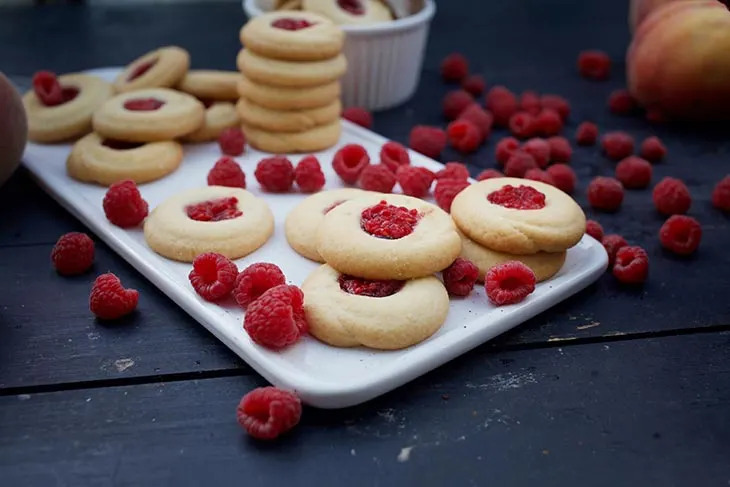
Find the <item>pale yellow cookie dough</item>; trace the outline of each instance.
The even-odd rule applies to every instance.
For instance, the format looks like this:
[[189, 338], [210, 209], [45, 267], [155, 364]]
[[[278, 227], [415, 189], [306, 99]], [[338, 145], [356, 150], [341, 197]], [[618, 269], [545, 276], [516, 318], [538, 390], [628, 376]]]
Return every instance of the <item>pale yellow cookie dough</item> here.
[[339, 120], [342, 110], [341, 102], [337, 100], [321, 107], [300, 110], [278, 111], [272, 110], [259, 105], [245, 97], [241, 97], [236, 106], [238, 114], [243, 122], [249, 126], [273, 132], [301, 132], [313, 129]]
[[[190, 54], [184, 49], [177, 46], [166, 46], [154, 50], [142, 56], [131, 63], [115, 78], [113, 85], [117, 93], [121, 93], [150, 88], [170, 88], [176, 85], [186, 74], [190, 65]], [[149, 63], [154, 63], [143, 74], [131, 80], [128, 78], [140, 67]]]
[[280, 154], [293, 153], [309, 153], [322, 151], [335, 145], [339, 140], [342, 131], [341, 120], [337, 119], [331, 123], [319, 126], [307, 131], [299, 132], [280, 133], [263, 130], [242, 123], [242, 129], [249, 144], [253, 147], [264, 152]]
[[235, 105], [229, 102], [214, 102], [211, 106], [206, 109], [205, 114], [204, 122], [202, 126], [193, 132], [182, 137], [182, 141], [193, 143], [216, 141], [219, 136], [225, 129], [239, 126], [241, 121]]
[[231, 71], [213, 70], [190, 70], [182, 79], [178, 84], [177, 89], [203, 100], [226, 101], [234, 101], [238, 99], [237, 85], [240, 77], [240, 73]]
[[321, 61], [301, 62], [285, 61], [266, 58], [253, 53], [248, 49], [242, 49], [237, 58], [237, 65], [239, 70], [250, 79], [256, 82], [273, 86], [292, 87], [304, 87], [322, 85], [338, 80], [346, 73], [348, 64], [344, 55], [340, 54], [335, 57]]
[[341, 97], [341, 82], [335, 81], [321, 85], [302, 88], [288, 88], [272, 86], [254, 82], [241, 75], [237, 85], [239, 96], [254, 100], [259, 105], [274, 110], [285, 111], [315, 108], [330, 104]]

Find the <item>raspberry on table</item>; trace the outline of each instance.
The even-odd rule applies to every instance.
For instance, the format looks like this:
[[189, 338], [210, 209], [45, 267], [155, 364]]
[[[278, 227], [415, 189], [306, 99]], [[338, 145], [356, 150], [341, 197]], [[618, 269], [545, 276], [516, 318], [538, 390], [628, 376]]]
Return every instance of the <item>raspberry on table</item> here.
[[213, 252], [207, 252], [197, 256], [192, 263], [193, 267], [189, 274], [189, 280], [193, 288], [197, 294], [207, 301], [215, 302], [229, 296], [234, 287], [235, 280], [238, 274], [238, 270], [236, 264], [223, 255]]
[[654, 187], [652, 197], [656, 208], [660, 213], [665, 215], [684, 214], [689, 210], [692, 202], [691, 196], [688, 188], [681, 180], [671, 177], [665, 177]]
[[467, 58], [463, 55], [459, 53], [452, 53], [443, 60], [440, 67], [442, 78], [447, 82], [461, 82], [468, 76], [469, 70], [469, 64]]
[[686, 256], [694, 253], [700, 245], [702, 234], [702, 229], [700, 223], [694, 218], [682, 215], [671, 215], [665, 222], [660, 229], [659, 234], [660, 243], [666, 249], [678, 255]]
[[499, 178], [504, 177], [503, 173], [495, 169], [484, 169], [477, 177], [476, 176], [477, 181], [481, 181], [494, 178]]
[[342, 111], [342, 118], [367, 129], [371, 129], [373, 125], [373, 118], [371, 113], [365, 109], [361, 107], [349, 107]]
[[455, 120], [466, 108], [475, 103], [474, 96], [463, 90], [455, 90], [447, 93], [443, 98], [442, 105], [443, 115], [449, 120]]
[[396, 178], [402, 190], [403, 194], [418, 198], [424, 198], [428, 193], [435, 177], [434, 173], [425, 168], [416, 166], [400, 166], [396, 173]]
[[624, 193], [623, 187], [619, 181], [611, 177], [597, 176], [589, 184], [587, 194], [589, 203], [594, 209], [610, 212], [617, 211], [620, 207], [623, 201]]
[[509, 261], [502, 264], [492, 267], [487, 273], [485, 277], [485, 285], [486, 293], [489, 299], [494, 305], [499, 306], [514, 304], [521, 302], [535, 291], [536, 279], [534, 272], [529, 267], [518, 261]]
[[464, 79], [462, 83], [462, 88], [473, 96], [475, 97], [480, 96], [483, 94], [486, 88], [486, 83], [483, 76], [477, 74], [471, 75]]
[[608, 257], [609, 269], [613, 266], [615, 261], [616, 255], [619, 249], [628, 246], [628, 242], [620, 235], [616, 234], [610, 234], [604, 236], [601, 241], [602, 244], [607, 253]]
[[296, 426], [300, 420], [302, 412], [301, 402], [297, 395], [293, 392], [270, 386], [255, 389], [244, 395], [238, 405], [236, 413], [237, 421], [251, 437], [261, 440], [273, 440], [286, 433]]
[[313, 155], [308, 155], [300, 160], [297, 164], [294, 170], [294, 179], [296, 184], [303, 193], [313, 193], [322, 189], [326, 183], [326, 179], [318, 159]]
[[610, 159], [617, 160], [623, 159], [633, 154], [634, 150], [634, 141], [633, 137], [626, 133], [621, 131], [615, 131], [604, 134], [601, 140], [602, 147], [605, 153]]
[[444, 168], [440, 170], [435, 173], [435, 179], [439, 180], [446, 179], [452, 179], [465, 180], [469, 178], [470, 174], [467, 166], [462, 163], [458, 162], [447, 162], [444, 166]]
[[551, 155], [551, 150], [549, 142], [547, 140], [540, 138], [532, 138], [524, 143], [520, 149], [529, 154], [533, 157], [540, 168], [545, 168], [550, 161]]
[[558, 112], [552, 109], [544, 108], [537, 116], [534, 122], [535, 132], [544, 136], [553, 136], [559, 134], [563, 128], [563, 122]]
[[90, 295], [89, 300], [90, 311], [98, 318], [102, 320], [112, 320], [120, 318], [133, 312], [136, 308], [138, 304], [139, 294], [137, 290], [133, 289], [125, 289], [116, 275], [112, 273], [106, 273], [97, 277], [93, 284]]
[[281, 349], [294, 344], [307, 329], [306, 321], [303, 308], [303, 293], [297, 286], [283, 284], [267, 290], [263, 294], [248, 305], [244, 319], [244, 328], [254, 342], [262, 346], [272, 349]]
[[521, 94], [520, 99], [519, 106], [519, 110], [530, 114], [531, 115], [535, 116], [540, 113], [542, 109], [542, 105], [540, 97], [536, 91], [527, 90]]
[[295, 178], [294, 167], [290, 160], [283, 156], [275, 156], [263, 159], [257, 164], [254, 175], [261, 186], [265, 191], [278, 193], [291, 191]]
[[640, 147], [640, 156], [647, 160], [654, 162], [658, 162], [666, 156], [667, 150], [659, 138], [655, 136], [650, 136], [643, 141]]
[[380, 162], [390, 169], [394, 174], [400, 165], [410, 165], [410, 156], [406, 148], [402, 144], [392, 141], [388, 141], [381, 147], [380, 156]]
[[477, 150], [482, 140], [482, 132], [476, 125], [465, 119], [459, 119], [450, 123], [447, 128], [447, 135], [452, 146], [458, 151], [464, 153], [471, 153]]
[[443, 282], [449, 294], [456, 296], [466, 296], [470, 294], [479, 277], [479, 270], [477, 266], [469, 260], [459, 257], [448, 267], [442, 271]]
[[339, 149], [334, 156], [332, 164], [334, 170], [344, 183], [350, 185], [354, 185], [358, 180], [364, 168], [370, 164], [370, 158], [366, 149], [362, 146], [358, 144], [347, 144]]
[[581, 146], [587, 146], [594, 145], [598, 138], [599, 133], [598, 128], [596, 124], [592, 122], [585, 121], [580, 124], [577, 129], [575, 137], [576, 139], [576, 143]]
[[378, 164], [376, 165], [369, 165], [364, 168], [360, 176], [360, 187], [364, 190], [385, 193], [391, 193], [397, 181], [396, 176], [385, 164]]
[[218, 139], [219, 146], [222, 154], [230, 156], [241, 156], [245, 151], [246, 138], [240, 127], [230, 127], [223, 130], [219, 136]]
[[515, 112], [510, 118], [508, 123], [511, 134], [516, 137], [521, 139], [525, 139], [533, 136], [536, 132], [535, 128], [536, 126], [535, 117], [526, 112]]
[[648, 161], [636, 156], [629, 156], [618, 163], [615, 170], [615, 176], [622, 184], [626, 189], [642, 189], [648, 187], [651, 181], [653, 170], [651, 165]]
[[495, 159], [499, 164], [504, 166], [512, 155], [520, 149], [520, 142], [516, 138], [512, 137], [503, 137], [497, 144], [495, 150]]
[[570, 166], [563, 164], [557, 164], [551, 166], [546, 169], [547, 175], [548, 173], [554, 182], [554, 186], [568, 194], [572, 194], [577, 183], [577, 177], [574, 171]]
[[586, 225], [586, 234], [592, 237], [599, 242], [602, 242], [604, 235], [604, 231], [601, 225], [597, 221], [593, 220], [587, 220]]
[[567, 138], [560, 136], [552, 136], [547, 139], [550, 149], [550, 161], [558, 163], [569, 163], [572, 157], [572, 148]]
[[638, 107], [637, 103], [627, 90], [623, 89], [619, 89], [610, 93], [607, 104], [610, 111], [611, 112], [618, 115], [631, 115]]
[[605, 52], [598, 50], [586, 50], [579, 53], [579, 55], [577, 63], [579, 72], [583, 78], [591, 80], [600, 81], [606, 80], [610, 77], [611, 67], [611, 61], [609, 57]]
[[568, 120], [571, 110], [571, 106], [567, 99], [559, 95], [549, 94], [541, 95], [540, 102], [543, 109], [550, 109], [556, 111], [560, 116], [563, 122]]
[[441, 153], [446, 146], [447, 140], [447, 136], [445, 131], [437, 127], [422, 125], [416, 125], [411, 131], [409, 137], [409, 147], [414, 150], [424, 155], [433, 159], [438, 159]]
[[223, 156], [216, 162], [207, 175], [207, 182], [209, 186], [218, 186], [246, 188], [246, 179], [245, 174], [240, 166], [235, 160], [228, 156]]
[[450, 212], [451, 205], [454, 199], [459, 193], [471, 184], [466, 180], [454, 179], [442, 179], [438, 181], [434, 190], [434, 197], [438, 206], [448, 213]]
[[648, 256], [645, 250], [638, 246], [625, 246], [618, 249], [613, 266], [613, 274], [619, 281], [625, 284], [640, 284], [645, 282], [648, 276], [649, 266]]
[[142, 223], [148, 214], [149, 208], [148, 204], [142, 197], [136, 184], [131, 180], [122, 180], [109, 186], [103, 200], [103, 209], [108, 220], [113, 224], [122, 228], [128, 228], [135, 227]]
[[730, 174], [718, 182], [714, 188], [711, 197], [712, 204], [715, 208], [724, 212], [730, 213]]
[[538, 165], [533, 156], [521, 150], [518, 150], [509, 157], [504, 169], [504, 174], [508, 177], [522, 178], [529, 169], [539, 169]]
[[241, 307], [245, 309], [265, 292], [272, 288], [286, 283], [285, 275], [277, 265], [272, 263], [263, 262], [251, 264], [236, 275], [233, 291], [233, 296], [235, 300]]
[[532, 180], [555, 186], [555, 182], [551, 175], [547, 172], [541, 169], [530, 169], [524, 174], [524, 179]]
[[79, 232], [70, 232], [61, 236], [53, 247], [51, 254], [52, 263], [58, 274], [66, 276], [71, 276], [83, 274], [90, 269], [93, 264], [95, 256], [95, 246], [93, 241], [87, 234]]
[[480, 130], [482, 142], [488, 138], [491, 132], [493, 123], [493, 116], [476, 103], [474, 103], [465, 109], [459, 116], [459, 120], [466, 120], [472, 123]]
[[487, 109], [492, 113], [494, 120], [494, 124], [499, 127], [507, 127], [511, 116], [518, 110], [519, 104], [517, 98], [510, 90], [503, 86], [495, 86], [488, 91], [485, 97], [485, 104]]

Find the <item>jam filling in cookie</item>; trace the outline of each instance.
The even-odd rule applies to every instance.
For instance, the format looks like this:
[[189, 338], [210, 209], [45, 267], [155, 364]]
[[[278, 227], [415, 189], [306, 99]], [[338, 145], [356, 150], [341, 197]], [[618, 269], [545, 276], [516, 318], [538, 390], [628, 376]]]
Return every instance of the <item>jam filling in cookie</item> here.
[[191, 219], [196, 221], [211, 222], [215, 222], [237, 218], [244, 214], [239, 210], [237, 197], [228, 197], [211, 200], [189, 205], [185, 207], [186, 214]]
[[304, 19], [288, 18], [281, 18], [276, 20], [271, 23], [272, 27], [273, 27], [285, 30], [294, 31], [302, 30], [315, 25], [315, 24]]
[[146, 73], [158, 63], [158, 59], [154, 59], [140, 64], [132, 70], [127, 78], [127, 82], [130, 82], [140, 77]]
[[384, 199], [377, 204], [362, 211], [361, 216], [361, 228], [370, 235], [380, 238], [393, 240], [402, 238], [412, 233], [422, 216], [417, 209], [409, 209], [405, 207], [399, 207], [388, 204]]
[[346, 275], [341, 275], [338, 279], [339, 285], [341, 290], [350, 294], [377, 298], [390, 296], [395, 294], [403, 288], [405, 281], [393, 280], [368, 280]]
[[53, 72], [42, 71], [35, 74], [33, 78], [33, 89], [36, 96], [44, 106], [58, 106], [66, 103], [76, 98], [80, 91], [78, 88], [70, 86], [62, 86]]
[[536, 189], [530, 186], [522, 185], [518, 186], [506, 185], [498, 190], [488, 193], [487, 200], [493, 204], [502, 206], [509, 209], [530, 210], [543, 209], [546, 205], [546, 199], [545, 195]]
[[141, 147], [146, 144], [140, 143], [130, 142], [114, 139], [105, 139], [100, 143], [104, 146], [114, 150], [129, 150]]
[[126, 110], [133, 111], [154, 111], [159, 109], [166, 104], [166, 102], [155, 98], [134, 98], [126, 101], [123, 106]]
[[365, 9], [360, 0], [337, 0], [338, 6], [342, 9], [353, 15], [365, 15]]

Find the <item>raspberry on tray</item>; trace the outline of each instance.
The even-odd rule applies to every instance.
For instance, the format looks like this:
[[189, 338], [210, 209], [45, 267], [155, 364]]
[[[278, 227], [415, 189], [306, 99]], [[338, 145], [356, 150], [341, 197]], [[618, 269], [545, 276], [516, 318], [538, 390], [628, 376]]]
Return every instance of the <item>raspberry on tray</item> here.
[[241, 307], [246, 308], [268, 290], [272, 288], [286, 283], [286, 279], [284, 273], [276, 264], [263, 262], [253, 264], [247, 267], [236, 276], [233, 291], [234, 298]]
[[108, 220], [113, 224], [122, 228], [128, 228], [135, 227], [143, 222], [147, 216], [149, 209], [148, 204], [142, 197], [135, 183], [130, 180], [125, 180], [112, 184], [108, 189], [103, 200], [103, 209]]
[[517, 261], [512, 261], [492, 267], [487, 273], [485, 279], [485, 286], [487, 295], [489, 299], [494, 305], [499, 306], [514, 304], [521, 302], [535, 290], [536, 280], [534, 272], [528, 267], [522, 263]]
[[238, 274], [238, 270], [235, 264], [231, 260], [220, 254], [212, 252], [200, 254], [193, 262], [193, 268], [190, 272], [188, 277], [193, 288], [199, 296], [208, 301], [215, 302], [229, 296], [234, 287], [235, 280]]
[[303, 307], [303, 293], [297, 286], [283, 284], [269, 289], [248, 305], [244, 319], [244, 329], [255, 343], [271, 349], [280, 349], [290, 346], [299, 340], [301, 335], [307, 332], [307, 325]]

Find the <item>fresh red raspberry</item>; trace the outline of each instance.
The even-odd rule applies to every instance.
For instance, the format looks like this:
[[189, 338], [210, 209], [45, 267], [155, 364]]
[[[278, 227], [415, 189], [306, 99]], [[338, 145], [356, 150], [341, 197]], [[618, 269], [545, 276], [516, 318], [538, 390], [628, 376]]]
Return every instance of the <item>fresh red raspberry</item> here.
[[296, 184], [303, 193], [313, 193], [322, 189], [326, 183], [326, 179], [318, 159], [313, 155], [308, 155], [300, 160], [297, 164], [294, 170], [294, 177]]
[[257, 165], [255, 171], [255, 177], [263, 189], [268, 192], [279, 193], [291, 191], [295, 176], [294, 167], [287, 157], [281, 156], [275, 156], [262, 159]]
[[255, 389], [243, 396], [237, 408], [236, 415], [238, 423], [244, 428], [251, 437], [261, 440], [272, 440], [289, 431], [299, 423], [302, 412], [301, 401], [295, 393], [269, 386]]
[[365, 167], [360, 176], [360, 185], [363, 190], [385, 193], [391, 193], [397, 181], [396, 176], [385, 164], [378, 164], [376, 165], [369, 165]]
[[667, 152], [666, 148], [658, 137], [652, 136], [645, 139], [640, 146], [640, 156], [649, 161], [657, 162], [664, 158]]
[[512, 155], [520, 149], [520, 142], [513, 137], [503, 137], [497, 144], [495, 150], [495, 158], [498, 163], [499, 164], [504, 166]]
[[634, 138], [627, 133], [619, 131], [605, 133], [601, 139], [602, 147], [605, 153], [610, 159], [617, 160], [623, 159], [633, 154], [634, 150]]
[[370, 158], [366, 149], [362, 146], [358, 144], [347, 144], [341, 148], [335, 153], [332, 164], [334, 170], [344, 183], [350, 185], [354, 185], [358, 180], [362, 172], [370, 163]]
[[442, 105], [443, 115], [449, 120], [455, 120], [466, 108], [475, 103], [474, 97], [464, 90], [455, 90], [447, 93], [443, 98]]
[[609, 269], [613, 266], [615, 262], [616, 255], [619, 249], [628, 246], [628, 242], [621, 236], [617, 234], [610, 234], [604, 236], [601, 241], [602, 244], [607, 253], [608, 257]]
[[659, 212], [664, 215], [685, 214], [689, 209], [692, 202], [691, 195], [686, 185], [681, 180], [670, 177], [665, 177], [653, 188], [653, 200], [656, 207]]
[[659, 238], [662, 246], [673, 253], [684, 256], [693, 254], [699, 246], [702, 235], [702, 229], [698, 221], [694, 218], [682, 215], [671, 215], [662, 226], [659, 232]]
[[478, 104], [474, 103], [465, 109], [459, 116], [459, 120], [466, 120], [472, 123], [480, 130], [482, 143], [490, 135], [493, 123], [493, 118], [491, 114], [483, 109]]
[[551, 177], [554, 182], [554, 186], [566, 193], [571, 194], [575, 189], [577, 182], [577, 177], [574, 171], [570, 166], [563, 164], [557, 164], [548, 167], [546, 171]]
[[396, 240], [410, 235], [418, 224], [422, 216], [417, 209], [409, 209], [405, 207], [392, 205], [383, 200], [377, 204], [367, 208], [362, 211], [360, 221], [362, 230], [375, 237]]
[[410, 157], [406, 148], [402, 144], [391, 141], [386, 143], [381, 147], [380, 156], [380, 162], [390, 169], [394, 174], [400, 165], [410, 165]]
[[627, 90], [623, 89], [615, 90], [609, 95], [608, 102], [608, 107], [611, 112], [618, 115], [629, 115], [637, 109], [637, 103]]
[[442, 78], [447, 82], [461, 82], [468, 76], [469, 70], [469, 64], [467, 58], [461, 54], [457, 53], [452, 53], [443, 60], [440, 67]]
[[462, 258], [457, 258], [451, 265], [442, 271], [443, 282], [449, 294], [456, 296], [466, 296], [470, 294], [479, 277], [479, 270], [477, 266], [470, 261]]
[[516, 112], [509, 118], [509, 128], [512, 135], [521, 139], [525, 139], [533, 136], [536, 131], [536, 126], [535, 117], [526, 112]]
[[112, 320], [120, 318], [133, 312], [136, 308], [138, 303], [139, 295], [138, 291], [134, 289], [125, 289], [122, 285], [118, 277], [112, 273], [106, 273], [97, 277], [92, 287], [89, 300], [90, 311], [98, 318], [102, 320]]
[[645, 282], [648, 276], [649, 266], [648, 256], [645, 250], [638, 246], [624, 246], [617, 251], [615, 261], [613, 267], [613, 275], [621, 282], [625, 284], [640, 284]]
[[481, 181], [494, 178], [499, 178], [504, 177], [503, 173], [497, 170], [493, 169], [486, 169], [480, 173], [477, 177], [476, 180]]
[[547, 141], [550, 147], [550, 158], [552, 162], [561, 163], [569, 163], [572, 157], [572, 148], [567, 138], [559, 136], [548, 137]]
[[529, 90], [522, 93], [520, 98], [519, 109], [524, 112], [526, 112], [533, 116], [538, 115], [542, 109], [542, 104], [539, 95], [534, 91]]
[[449, 162], [444, 165], [444, 168], [440, 170], [435, 173], [435, 177], [437, 180], [448, 179], [452, 179], [465, 180], [469, 178], [470, 174], [468, 168], [463, 163], [457, 162]]
[[715, 208], [724, 212], [730, 213], [730, 174], [718, 182], [714, 188], [711, 197], [712, 204]]
[[604, 235], [604, 231], [601, 225], [597, 221], [593, 220], [588, 220], [586, 223], [586, 234], [592, 237], [599, 242], [602, 242]]
[[300, 338], [301, 334], [307, 331], [303, 308], [303, 292], [296, 286], [283, 284], [269, 289], [248, 305], [244, 319], [244, 329], [255, 343], [273, 349], [281, 349], [293, 344]]
[[454, 199], [459, 193], [471, 184], [466, 180], [452, 179], [442, 179], [438, 181], [434, 190], [434, 197], [438, 206], [448, 213], [450, 211], [451, 205]]
[[503, 86], [495, 86], [488, 91], [485, 98], [486, 108], [492, 113], [494, 120], [494, 124], [499, 127], [507, 127], [511, 116], [518, 110], [519, 103], [515, 95], [510, 90]]
[[425, 197], [428, 193], [435, 177], [434, 173], [427, 169], [422, 167], [412, 166], [400, 166], [395, 174], [402, 191], [406, 195], [421, 198]]
[[108, 220], [113, 224], [122, 228], [128, 228], [135, 227], [142, 223], [148, 214], [149, 208], [148, 204], [142, 197], [134, 181], [130, 180], [123, 180], [110, 185], [103, 199], [103, 209]]
[[459, 119], [450, 123], [447, 128], [447, 134], [452, 147], [458, 151], [464, 153], [471, 153], [477, 150], [482, 140], [482, 132], [476, 125], [465, 119]]
[[504, 174], [508, 177], [522, 178], [529, 169], [538, 169], [539, 167], [534, 158], [529, 154], [520, 150], [519, 150], [511, 155], [505, 166]]
[[563, 122], [558, 112], [552, 109], [543, 108], [543, 110], [539, 113], [535, 119], [535, 132], [544, 136], [551, 136], [559, 134], [563, 128]]
[[587, 50], [579, 53], [578, 61], [577, 63], [579, 72], [583, 78], [591, 80], [601, 81], [609, 78], [611, 70], [611, 61], [609, 57], [605, 52], [597, 50]]
[[246, 141], [245, 136], [240, 127], [230, 127], [223, 130], [219, 136], [218, 139], [219, 146], [222, 154], [230, 156], [241, 156], [245, 151], [245, 145]]
[[521, 150], [529, 154], [533, 157], [540, 168], [545, 168], [550, 161], [551, 155], [551, 149], [550, 144], [547, 140], [540, 138], [532, 138], [524, 143], [521, 148]]
[[368, 129], [372, 128], [373, 124], [373, 118], [371, 113], [365, 109], [360, 107], [350, 107], [343, 110], [341, 117], [355, 124]]
[[238, 163], [232, 158], [227, 156], [223, 156], [216, 162], [209, 172], [207, 178], [207, 182], [209, 186], [218, 186], [246, 188], [246, 179], [245, 174]]
[[591, 122], [586, 122], [581, 123], [577, 128], [575, 137], [577, 145], [586, 146], [594, 145], [597, 141], [599, 132], [596, 124]]
[[622, 203], [624, 195], [624, 191], [623, 187], [619, 181], [614, 178], [599, 176], [593, 179], [589, 184], [587, 192], [588, 201], [591, 206], [596, 209], [610, 212], [617, 211], [620, 207]]
[[626, 189], [640, 189], [648, 187], [651, 181], [652, 175], [652, 166], [645, 160], [636, 156], [629, 156], [618, 163], [615, 170], [615, 176], [622, 184]]
[[447, 140], [446, 132], [437, 127], [418, 125], [411, 130], [409, 137], [409, 147], [414, 150], [424, 155], [433, 159], [437, 159], [446, 146]]
[[524, 179], [537, 181], [554, 186], [556, 185], [554, 180], [551, 175], [547, 172], [541, 169], [531, 169], [525, 172]]
[[253, 302], [270, 289], [285, 284], [286, 280], [285, 275], [276, 264], [263, 262], [249, 265], [236, 276], [234, 284], [233, 295], [234, 299], [241, 307], [245, 309]]
[[535, 290], [536, 282], [536, 278], [534, 273], [529, 267], [518, 261], [509, 261], [493, 267], [487, 273], [485, 279], [485, 285], [486, 293], [489, 299], [494, 305], [499, 306], [514, 304], [521, 302]]
[[92, 239], [84, 233], [76, 232], [72, 232], [64, 234], [60, 237], [54, 246], [51, 253], [51, 259], [54, 267], [60, 275], [70, 276], [83, 274], [90, 269], [93, 264], [95, 255], [95, 246]]
[[565, 122], [569, 117], [571, 110], [571, 106], [567, 99], [559, 95], [549, 94], [541, 95], [540, 102], [543, 109], [550, 109], [556, 111], [560, 116], [562, 121]]
[[203, 299], [213, 302], [218, 301], [228, 296], [233, 289], [238, 272], [236, 265], [229, 259], [223, 255], [213, 252], [209, 252], [198, 255], [193, 262], [193, 268], [190, 272], [188, 277], [193, 288]]
[[486, 83], [483, 76], [474, 74], [467, 77], [462, 83], [462, 88], [473, 96], [475, 97], [480, 96], [483, 94], [486, 88]]

